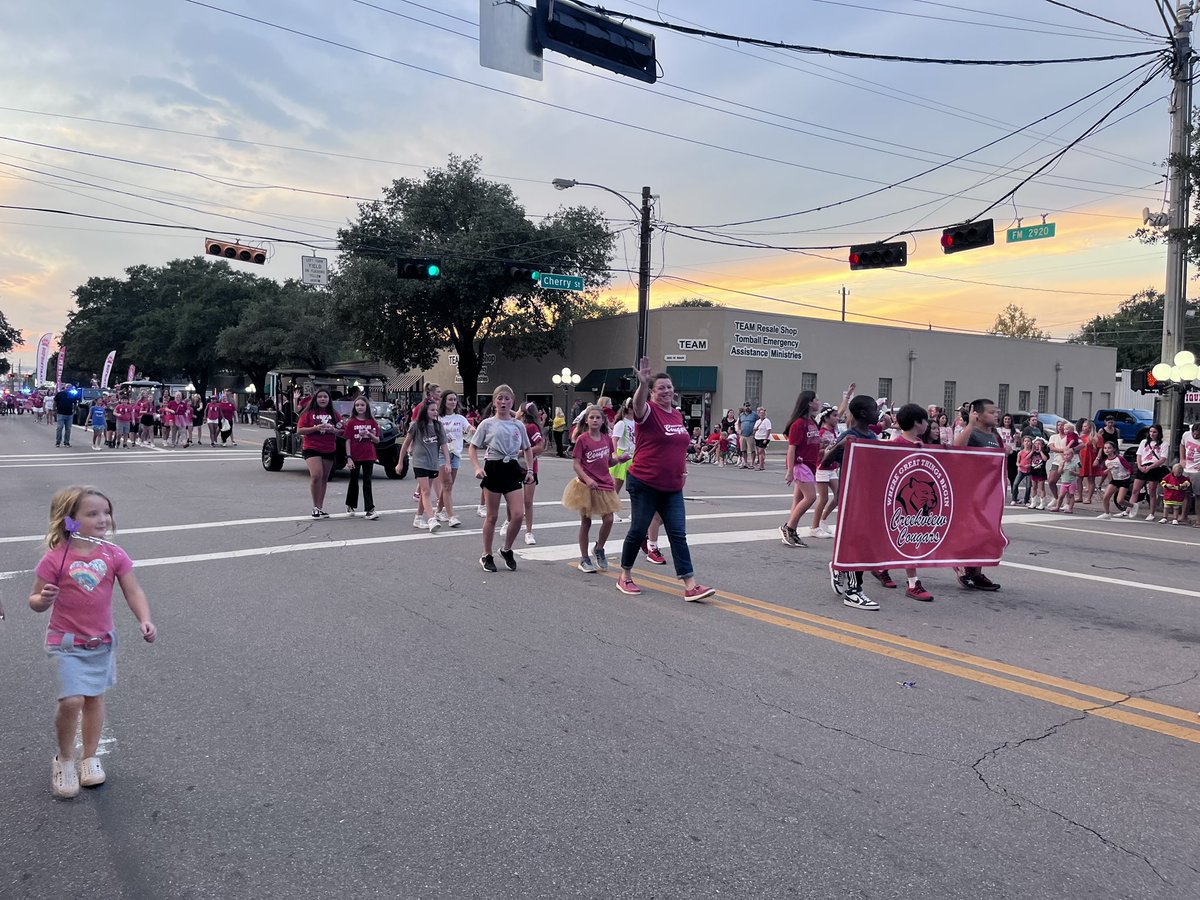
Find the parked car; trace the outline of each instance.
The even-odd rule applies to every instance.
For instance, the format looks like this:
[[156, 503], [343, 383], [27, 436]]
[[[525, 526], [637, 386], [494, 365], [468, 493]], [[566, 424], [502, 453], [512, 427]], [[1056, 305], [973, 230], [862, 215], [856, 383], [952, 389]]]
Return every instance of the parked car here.
[[1097, 429], [1102, 428], [1109, 417], [1113, 418], [1122, 443], [1138, 444], [1146, 438], [1149, 426], [1154, 422], [1152, 411], [1143, 409], [1130, 409], [1108, 408], [1097, 411], [1094, 422]]
[[[1043, 432], [1044, 438], [1048, 440], [1049, 436], [1055, 433], [1058, 422], [1069, 422], [1070, 420], [1052, 413], [1044, 412], [1038, 412], [1039, 424]], [[1011, 412], [1018, 431], [1027, 426], [1030, 413], [1023, 411]], [[1002, 414], [997, 417], [998, 421], [1002, 420]]]
[[[402, 461], [399, 455], [399, 436], [394, 407], [385, 397], [386, 380], [379, 374], [343, 373], [297, 369], [272, 371], [267, 373], [257, 425], [272, 432], [263, 442], [261, 459], [264, 470], [274, 472], [281, 470], [286, 458], [301, 458], [303, 437], [295, 432], [299, 414], [292, 404], [292, 392], [297, 389], [302, 399], [310, 397], [319, 389], [329, 390], [335, 411], [343, 418], [350, 413], [353, 401], [347, 397], [357, 387], [367, 398], [380, 429], [380, 440], [376, 448], [379, 461], [388, 479], [404, 478], [408, 467], [407, 458]], [[347, 457], [344, 439], [338, 437], [334, 472], [344, 468]]]

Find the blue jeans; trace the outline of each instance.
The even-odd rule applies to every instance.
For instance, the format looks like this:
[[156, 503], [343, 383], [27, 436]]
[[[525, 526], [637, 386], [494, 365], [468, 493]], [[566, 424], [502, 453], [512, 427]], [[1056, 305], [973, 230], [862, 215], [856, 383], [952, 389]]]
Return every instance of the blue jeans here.
[[55, 416], [57, 421], [56, 430], [56, 445], [62, 443], [69, 444], [73, 425], [73, 416], [59, 414]]
[[682, 491], [667, 492], [656, 489], [644, 483], [629, 472], [625, 484], [631, 500], [631, 526], [624, 539], [621, 556], [621, 568], [631, 569], [644, 542], [655, 513], [661, 517], [670, 544], [676, 575], [682, 579], [693, 575], [692, 563], [686, 537], [685, 505]]

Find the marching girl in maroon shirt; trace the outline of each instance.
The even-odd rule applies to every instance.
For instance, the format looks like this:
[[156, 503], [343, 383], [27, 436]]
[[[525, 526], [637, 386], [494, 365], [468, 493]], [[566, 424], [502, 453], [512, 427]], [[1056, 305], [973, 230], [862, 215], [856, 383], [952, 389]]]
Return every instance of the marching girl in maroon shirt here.
[[[333, 407], [329, 392], [325, 389], [318, 389], [297, 423], [297, 433], [303, 436], [302, 454], [310, 475], [309, 483], [313, 506], [311, 516], [315, 519], [329, 516], [323, 508], [328, 481], [335, 463], [337, 436], [341, 429], [339, 417]], [[210, 425], [210, 431], [215, 430], [215, 426]]]
[[[628, 454], [617, 454], [604, 410], [601, 406], [591, 405], [585, 412], [582, 420], [574, 435], [573, 466], [576, 477], [569, 482], [563, 494], [562, 503], [564, 507], [580, 514], [579, 540], [580, 554], [579, 570], [586, 573], [608, 570], [608, 563], [605, 548], [620, 501], [615, 490], [615, 482], [610, 470], [610, 464], [623, 462], [630, 458]], [[594, 550], [589, 553], [588, 546], [593, 515], [600, 517], [601, 522]]]
[[352, 472], [346, 498], [347, 513], [352, 517], [356, 515], [360, 477], [366, 518], [370, 520], [378, 519], [372, 494], [372, 476], [374, 464], [377, 460], [376, 445], [380, 438], [380, 430], [366, 398], [360, 395], [354, 401], [351, 415], [344, 420], [343, 433], [347, 451], [347, 468]]

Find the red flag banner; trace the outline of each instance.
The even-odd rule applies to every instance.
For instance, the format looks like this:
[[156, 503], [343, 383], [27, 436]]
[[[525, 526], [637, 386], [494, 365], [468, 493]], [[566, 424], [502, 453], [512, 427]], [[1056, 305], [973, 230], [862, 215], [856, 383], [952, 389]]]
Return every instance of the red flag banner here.
[[131, 382], [135, 380], [136, 370], [136, 366], [132, 364], [129, 367], [127, 374], [127, 381]]
[[1008, 541], [1001, 527], [1006, 496], [1004, 452], [980, 448], [922, 449], [876, 441], [854, 441], [849, 445], [842, 465], [840, 502], [832, 568], [843, 571], [900, 568], [983, 566], [998, 564]]
[[100, 386], [103, 389], [108, 389], [109, 381], [115, 358], [115, 349], [107, 355], [104, 365]]
[[49, 355], [49, 350], [52, 339], [52, 333], [45, 333], [40, 338], [37, 347], [35, 367], [35, 384], [39, 386], [46, 381], [47, 368]]
[[58, 348], [57, 355], [56, 382], [56, 390], [62, 390], [63, 386], [63, 374], [66, 356], [66, 347], [60, 344]]

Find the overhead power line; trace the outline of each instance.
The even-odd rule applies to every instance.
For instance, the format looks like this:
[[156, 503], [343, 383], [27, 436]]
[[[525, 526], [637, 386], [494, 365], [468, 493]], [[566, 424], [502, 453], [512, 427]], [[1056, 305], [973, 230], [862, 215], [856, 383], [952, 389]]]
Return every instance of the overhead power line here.
[[1093, 62], [1150, 57], [1162, 55], [1162, 50], [1151, 50], [1122, 54], [1112, 54], [1096, 56], [1038, 59], [975, 59], [918, 57], [861, 52], [782, 42], [695, 28], [663, 20], [617, 11], [575, 0], [578, 5], [610, 18], [650, 25], [681, 33], [742, 44], [844, 58], [893, 62], [966, 66], [1028, 66]]
[[1152, 33], [1099, 15], [1095, 13], [1072, 6], [1059, 0], [1045, 0], [1049, 4], [1066, 9], [1084, 16], [1088, 17], [1152, 38], [1161, 39], [1161, 36]]

